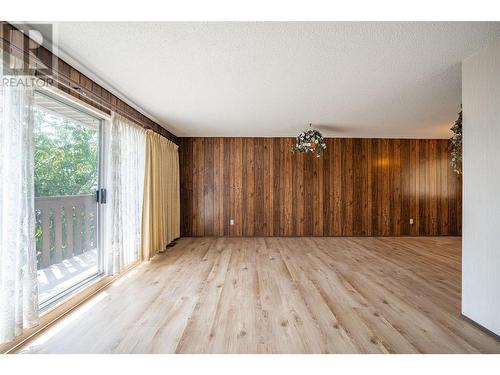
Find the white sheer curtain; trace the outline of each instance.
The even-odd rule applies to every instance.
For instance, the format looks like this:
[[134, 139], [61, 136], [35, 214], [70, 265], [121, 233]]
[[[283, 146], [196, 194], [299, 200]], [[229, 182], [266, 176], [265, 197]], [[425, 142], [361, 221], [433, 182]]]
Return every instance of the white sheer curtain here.
[[119, 272], [128, 265], [139, 259], [141, 248], [141, 226], [144, 178], [145, 150], [145, 130], [131, 121], [120, 115], [113, 113], [111, 122], [107, 130], [107, 134], [109, 154], [106, 161], [107, 167], [107, 174], [105, 184], [107, 188], [107, 202], [105, 206], [105, 220], [104, 225], [105, 229], [104, 260], [105, 270], [108, 275]]
[[34, 153], [32, 112], [33, 90], [29, 88], [1, 86], [0, 91], [0, 343], [9, 342], [22, 333], [22, 329], [34, 327], [38, 321], [38, 295], [35, 239], [34, 184]]

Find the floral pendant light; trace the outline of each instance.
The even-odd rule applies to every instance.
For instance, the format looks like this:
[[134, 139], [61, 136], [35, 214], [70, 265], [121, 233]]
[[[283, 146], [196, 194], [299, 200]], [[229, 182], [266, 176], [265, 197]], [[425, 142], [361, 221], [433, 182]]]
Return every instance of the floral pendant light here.
[[312, 124], [309, 124], [309, 129], [305, 130], [297, 136], [296, 142], [292, 147], [292, 153], [299, 152], [311, 152], [315, 153], [318, 158], [326, 148], [326, 144], [324, 139], [322, 135], [319, 131], [312, 128]]

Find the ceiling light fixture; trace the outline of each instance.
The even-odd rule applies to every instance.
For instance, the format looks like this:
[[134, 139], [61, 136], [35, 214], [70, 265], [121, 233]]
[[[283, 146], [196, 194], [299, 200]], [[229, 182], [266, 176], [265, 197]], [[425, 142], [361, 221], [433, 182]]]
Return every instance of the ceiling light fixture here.
[[311, 122], [308, 128], [298, 135], [296, 139], [296, 143], [292, 146], [291, 153], [302, 152], [310, 152], [315, 153], [317, 157], [320, 157], [323, 151], [326, 150], [326, 143], [321, 133], [317, 130], [313, 128]]

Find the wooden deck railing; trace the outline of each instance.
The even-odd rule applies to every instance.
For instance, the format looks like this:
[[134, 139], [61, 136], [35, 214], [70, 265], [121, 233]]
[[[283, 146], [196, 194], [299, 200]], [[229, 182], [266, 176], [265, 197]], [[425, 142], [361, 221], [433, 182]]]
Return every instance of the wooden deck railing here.
[[96, 204], [94, 195], [90, 194], [87, 195], [35, 197], [35, 206], [37, 221], [37, 243], [38, 269], [42, 269], [96, 247]]

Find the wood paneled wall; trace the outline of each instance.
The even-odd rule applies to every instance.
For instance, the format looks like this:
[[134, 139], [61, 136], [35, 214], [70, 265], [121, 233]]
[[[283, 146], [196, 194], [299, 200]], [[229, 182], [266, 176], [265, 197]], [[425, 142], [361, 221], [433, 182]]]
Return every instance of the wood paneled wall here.
[[[181, 202], [181, 236], [390, 236], [413, 235], [461, 235], [461, 180], [449, 166], [448, 140], [350, 139], [327, 139], [327, 150], [319, 159], [311, 154], [292, 154], [290, 150], [294, 139], [290, 138], [180, 138]], [[234, 219], [234, 225], [230, 225], [230, 219]], [[415, 221], [410, 226], [410, 218]]]
[[106, 113], [110, 114], [110, 110], [117, 112], [147, 129], [151, 129], [177, 144], [179, 142], [177, 137], [152, 120], [117, 97], [64, 61], [56, 56], [50, 51], [42, 46], [35, 49], [28, 49], [29, 41], [28, 37], [19, 32], [14, 32], [17, 28], [5, 21], [0, 21], [0, 48], [1, 48], [20, 58], [25, 58], [30, 57], [45, 67], [44, 71], [37, 71], [34, 75], [50, 83], [62, 91]]

